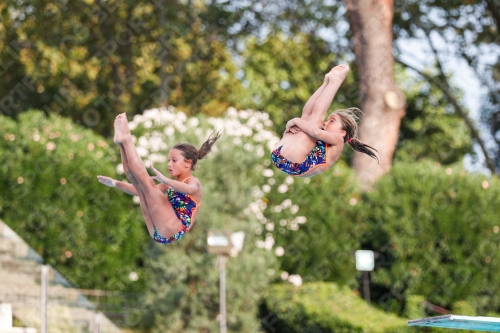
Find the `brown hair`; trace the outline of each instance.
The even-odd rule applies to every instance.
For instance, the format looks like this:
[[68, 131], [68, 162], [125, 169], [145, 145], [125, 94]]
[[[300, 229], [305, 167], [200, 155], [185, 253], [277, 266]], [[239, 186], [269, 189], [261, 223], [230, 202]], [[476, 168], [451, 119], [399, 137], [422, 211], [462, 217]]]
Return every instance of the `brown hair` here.
[[342, 129], [346, 131], [346, 134], [344, 138], [344, 142], [350, 145], [353, 150], [366, 154], [379, 162], [378, 158], [375, 154], [376, 149], [362, 142], [356, 138], [358, 135], [358, 125], [356, 120], [360, 117], [355, 113], [362, 114], [361, 110], [357, 108], [349, 108], [335, 111], [334, 114], [337, 114], [340, 118]]
[[180, 151], [182, 156], [187, 160], [192, 160], [192, 165], [191, 170], [194, 170], [196, 165], [197, 161], [206, 157], [206, 155], [210, 152], [213, 145], [217, 140], [220, 136], [220, 131], [214, 135], [214, 131], [209, 137], [202, 145], [199, 149], [188, 143], [180, 143], [173, 146], [172, 149], [176, 149]]

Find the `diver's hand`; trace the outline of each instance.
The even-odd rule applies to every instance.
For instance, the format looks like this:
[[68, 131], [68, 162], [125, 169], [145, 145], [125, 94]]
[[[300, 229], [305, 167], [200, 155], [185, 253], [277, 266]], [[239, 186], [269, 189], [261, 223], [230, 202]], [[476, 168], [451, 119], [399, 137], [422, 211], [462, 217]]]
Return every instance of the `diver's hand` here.
[[151, 179], [156, 180], [161, 183], [169, 185], [168, 184], [168, 180], [170, 179], [166, 177], [160, 172], [156, 169], [155, 169], [153, 165], [151, 165], [150, 168], [155, 174], [155, 176], [152, 176]]
[[98, 175], [97, 178], [99, 182], [107, 186], [112, 187], [116, 187], [116, 180], [115, 180], [111, 178], [106, 176]]

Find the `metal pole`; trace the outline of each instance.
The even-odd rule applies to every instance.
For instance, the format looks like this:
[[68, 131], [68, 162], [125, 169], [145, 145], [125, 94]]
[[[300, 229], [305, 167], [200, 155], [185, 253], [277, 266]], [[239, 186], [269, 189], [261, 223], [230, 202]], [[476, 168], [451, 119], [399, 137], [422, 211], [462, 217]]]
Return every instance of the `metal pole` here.
[[370, 298], [369, 279], [369, 272], [367, 271], [363, 271], [363, 277], [364, 295], [365, 301], [368, 303], [370, 303]]
[[99, 333], [101, 332], [100, 327], [101, 317], [100, 312], [96, 312], [95, 314], [94, 321], [94, 333]]
[[226, 255], [219, 255], [219, 261], [220, 283], [220, 333], [226, 333], [227, 328], [226, 317], [226, 288], [225, 273], [225, 269], [227, 257]]
[[41, 323], [40, 332], [43, 333], [47, 333], [47, 307], [48, 285], [48, 276], [49, 266], [47, 265], [42, 265], [41, 268]]

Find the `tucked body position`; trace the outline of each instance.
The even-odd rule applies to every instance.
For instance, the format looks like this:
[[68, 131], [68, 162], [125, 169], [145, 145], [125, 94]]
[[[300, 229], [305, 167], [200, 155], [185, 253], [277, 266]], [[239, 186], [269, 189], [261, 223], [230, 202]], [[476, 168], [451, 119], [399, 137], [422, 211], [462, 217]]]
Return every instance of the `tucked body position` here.
[[349, 72], [349, 67], [345, 65], [340, 65], [335, 67], [326, 75], [323, 83], [309, 99], [304, 106], [301, 117], [288, 121], [283, 137], [276, 145], [271, 155], [272, 161], [277, 168], [290, 175], [300, 177], [310, 177], [326, 171], [338, 160], [345, 144], [349, 145], [356, 151], [364, 153], [378, 161], [375, 153], [376, 149], [358, 140], [358, 127], [355, 114], [352, 109], [337, 110], [328, 116], [325, 122], [325, 117], [336, 93]]
[[168, 167], [171, 179], [165, 176], [151, 165], [151, 169], [156, 176], [149, 175], [134, 145], [125, 114], [121, 114], [116, 117], [114, 125], [115, 131], [114, 142], [119, 144], [124, 172], [130, 183], [120, 181], [101, 175], [97, 176], [98, 180], [105, 185], [117, 188], [131, 195], [138, 196], [140, 201], [140, 206], [150, 235], [158, 243], [165, 244], [172, 243], [178, 240], [192, 228], [202, 197], [202, 189], [200, 181], [191, 175], [198, 161], [202, 159], [211, 151], [211, 147], [219, 137], [218, 133], [209, 137], [199, 149], [188, 143], [180, 143], [173, 146], [169, 153], [168, 162]]

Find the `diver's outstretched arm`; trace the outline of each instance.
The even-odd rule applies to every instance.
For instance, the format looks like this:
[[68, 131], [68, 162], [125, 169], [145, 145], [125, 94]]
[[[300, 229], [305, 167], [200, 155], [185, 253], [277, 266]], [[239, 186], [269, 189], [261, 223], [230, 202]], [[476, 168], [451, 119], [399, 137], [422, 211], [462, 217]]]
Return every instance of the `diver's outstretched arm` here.
[[100, 183], [110, 187], [117, 188], [128, 194], [135, 196], [139, 195], [138, 194], [135, 188], [132, 184], [116, 180], [109, 177], [99, 175], [97, 177]]

